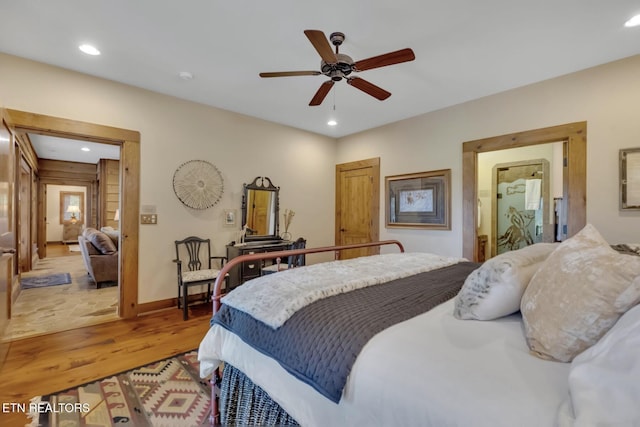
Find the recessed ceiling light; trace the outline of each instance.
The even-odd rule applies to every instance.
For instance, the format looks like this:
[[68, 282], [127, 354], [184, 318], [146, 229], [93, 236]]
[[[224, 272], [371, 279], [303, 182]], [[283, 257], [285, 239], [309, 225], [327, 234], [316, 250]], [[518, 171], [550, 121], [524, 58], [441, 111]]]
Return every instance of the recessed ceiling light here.
[[80, 50], [85, 53], [93, 56], [100, 55], [100, 51], [95, 47], [91, 45], [87, 44], [83, 44], [79, 46]]
[[193, 74], [187, 71], [183, 71], [179, 73], [179, 77], [184, 80], [187, 81], [192, 80], [193, 78]]
[[335, 126], [337, 125], [337, 121], [335, 120], [329, 120], [327, 123], [327, 125], [331, 126]]
[[87, 152], [91, 151], [90, 150], [90, 148], [86, 147], [82, 147], [81, 150]]
[[625, 27], [632, 27], [639, 26], [640, 24], [640, 14], [632, 17], [632, 18], [625, 22]]

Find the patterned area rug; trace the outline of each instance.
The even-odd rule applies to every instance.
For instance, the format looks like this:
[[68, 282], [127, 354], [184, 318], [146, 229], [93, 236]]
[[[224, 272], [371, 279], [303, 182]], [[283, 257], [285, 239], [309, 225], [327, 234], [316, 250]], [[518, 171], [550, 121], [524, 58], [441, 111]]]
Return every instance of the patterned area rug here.
[[153, 426], [182, 427], [192, 427], [209, 425], [210, 403], [210, 388], [208, 382], [199, 378], [199, 364], [196, 350], [160, 361], [72, 389], [47, 396], [33, 398], [30, 407], [32, 411], [32, 426], [69, 427], [79, 426], [86, 427], [128, 426], [133, 427]]
[[38, 288], [72, 283], [71, 277], [70, 273], [55, 273], [57, 274], [44, 275], [40, 276], [24, 277], [20, 281], [22, 289]]

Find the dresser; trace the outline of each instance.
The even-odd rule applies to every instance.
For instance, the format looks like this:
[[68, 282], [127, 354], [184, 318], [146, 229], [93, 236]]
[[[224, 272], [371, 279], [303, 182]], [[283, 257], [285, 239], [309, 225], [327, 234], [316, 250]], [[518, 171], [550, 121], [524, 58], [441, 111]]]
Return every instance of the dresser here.
[[82, 233], [83, 225], [80, 221], [73, 223], [66, 220], [63, 225], [63, 235], [62, 239], [63, 243], [78, 243], [78, 236]]
[[[242, 255], [259, 253], [264, 252], [280, 251], [289, 249], [292, 242], [287, 240], [267, 240], [269, 241], [251, 242], [243, 244], [227, 245], [226, 249], [226, 253], [228, 261]], [[230, 290], [253, 278], [260, 276], [263, 265], [270, 265], [276, 260], [264, 260], [258, 261], [244, 262], [236, 266], [229, 272], [228, 284]]]

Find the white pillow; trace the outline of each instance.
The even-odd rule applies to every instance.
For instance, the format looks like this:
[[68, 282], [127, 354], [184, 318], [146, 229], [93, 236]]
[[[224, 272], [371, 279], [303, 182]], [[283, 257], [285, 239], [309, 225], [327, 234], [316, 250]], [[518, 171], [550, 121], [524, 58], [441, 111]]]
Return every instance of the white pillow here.
[[511, 314], [519, 310], [521, 298], [531, 278], [545, 259], [558, 247], [558, 243], [539, 243], [514, 251], [506, 252], [488, 260], [479, 268], [475, 270], [468, 276], [455, 300], [454, 316], [460, 319], [491, 320]]
[[531, 280], [522, 298], [521, 307], [527, 342], [532, 353], [542, 358], [570, 362], [575, 356], [593, 345], [614, 325], [621, 315], [640, 301], [640, 256], [621, 254], [612, 249], [593, 226], [588, 224], [583, 230], [561, 244], [539, 269]]
[[607, 334], [594, 345], [576, 357], [572, 362], [569, 375], [569, 396], [561, 408], [558, 418], [558, 425], [563, 426], [611, 426], [640, 426], [640, 304], [624, 314]]

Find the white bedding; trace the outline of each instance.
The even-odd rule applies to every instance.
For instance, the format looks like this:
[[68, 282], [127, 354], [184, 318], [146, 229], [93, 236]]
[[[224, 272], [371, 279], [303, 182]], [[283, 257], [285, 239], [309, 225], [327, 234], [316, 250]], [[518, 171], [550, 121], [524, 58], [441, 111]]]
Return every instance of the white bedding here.
[[217, 325], [212, 327], [200, 346], [201, 375], [206, 376], [223, 360], [241, 370], [261, 387], [295, 419], [305, 426], [389, 426], [485, 426], [489, 427], [512, 426], [553, 426], [559, 408], [568, 395], [569, 364], [542, 360], [530, 355], [523, 334], [521, 318], [519, 314], [488, 322], [458, 320], [452, 315], [454, 304], [452, 299], [426, 313], [396, 325], [376, 335], [363, 349], [355, 362], [339, 406], [290, 375], [273, 360], [254, 350], [237, 337]]
[[267, 275], [249, 281], [222, 298], [223, 303], [246, 313], [275, 329], [279, 328], [298, 310], [320, 299], [373, 285], [379, 284], [456, 264], [464, 259], [417, 252], [415, 253], [399, 253], [378, 255], [326, 262], [281, 272], [277, 275]]

